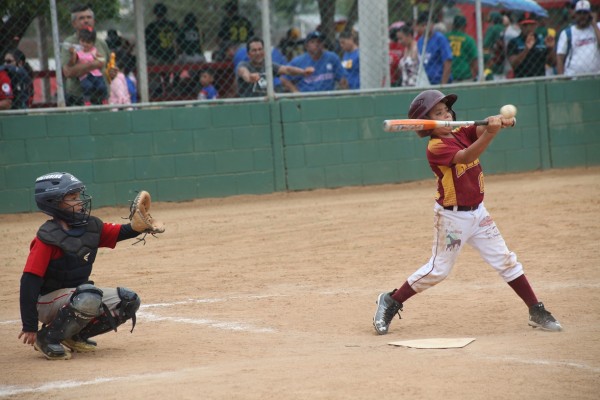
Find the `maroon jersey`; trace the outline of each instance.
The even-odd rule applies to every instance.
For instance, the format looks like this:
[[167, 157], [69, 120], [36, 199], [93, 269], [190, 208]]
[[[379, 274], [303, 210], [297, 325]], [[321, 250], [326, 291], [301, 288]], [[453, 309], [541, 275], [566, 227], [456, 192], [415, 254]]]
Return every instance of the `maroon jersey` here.
[[443, 206], [473, 206], [482, 202], [484, 197], [484, 189], [483, 172], [478, 159], [468, 164], [453, 164], [452, 160], [457, 152], [468, 147], [477, 140], [476, 126], [456, 128], [452, 133], [453, 137], [445, 138], [434, 137], [429, 140], [426, 152], [430, 166], [437, 178], [438, 188], [436, 196], [436, 202]]

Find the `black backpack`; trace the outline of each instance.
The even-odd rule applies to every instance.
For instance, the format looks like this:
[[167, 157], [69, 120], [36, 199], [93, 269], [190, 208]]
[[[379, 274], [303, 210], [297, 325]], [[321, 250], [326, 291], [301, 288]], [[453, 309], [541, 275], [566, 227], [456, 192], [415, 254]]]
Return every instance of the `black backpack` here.
[[28, 109], [29, 98], [32, 96], [32, 81], [29, 74], [25, 68], [8, 65], [0, 65], [0, 71], [5, 70], [10, 78], [13, 92], [13, 96], [11, 109]]

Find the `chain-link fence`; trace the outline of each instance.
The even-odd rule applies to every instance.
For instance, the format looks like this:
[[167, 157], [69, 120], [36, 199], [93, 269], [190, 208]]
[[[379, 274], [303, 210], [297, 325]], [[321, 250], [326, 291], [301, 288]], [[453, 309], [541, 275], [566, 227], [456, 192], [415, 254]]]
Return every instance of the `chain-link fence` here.
[[12, 108], [35, 108], [80, 105], [118, 105], [123, 108], [130, 104], [275, 96], [293, 92], [307, 93], [340, 90], [373, 90], [392, 87], [408, 87], [467, 82], [600, 73], [600, 31], [596, 16], [600, 0], [476, 0], [225, 0], [165, 0], [161, 2], [140, 0], [95, 0], [82, 5], [72, 1], [54, 0], [11, 0], [0, 3], [0, 49], [5, 64], [0, 71], [0, 108], [7, 108], [7, 98], [12, 98]]

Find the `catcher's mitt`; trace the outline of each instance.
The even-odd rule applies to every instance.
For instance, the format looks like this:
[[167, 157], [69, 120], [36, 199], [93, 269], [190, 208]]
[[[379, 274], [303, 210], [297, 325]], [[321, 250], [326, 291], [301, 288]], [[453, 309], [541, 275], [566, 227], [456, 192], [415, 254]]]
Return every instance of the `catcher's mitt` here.
[[151, 195], [146, 191], [142, 190], [137, 195], [130, 205], [130, 212], [129, 219], [131, 222], [132, 229], [140, 233], [148, 233], [153, 234], [165, 232], [164, 224], [156, 220], [150, 215], [149, 211], [151, 203]]

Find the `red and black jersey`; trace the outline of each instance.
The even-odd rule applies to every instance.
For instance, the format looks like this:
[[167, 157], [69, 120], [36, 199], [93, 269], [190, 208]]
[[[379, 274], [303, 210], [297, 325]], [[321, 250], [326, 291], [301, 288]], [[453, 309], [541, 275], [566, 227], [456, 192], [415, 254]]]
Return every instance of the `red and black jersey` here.
[[[44, 277], [49, 264], [53, 260], [61, 259], [64, 255], [63, 250], [59, 247], [47, 244], [42, 241], [36, 236], [32, 241], [30, 247], [30, 252], [25, 265], [24, 272], [33, 274], [40, 277]], [[103, 223], [100, 239], [98, 247], [104, 247], [115, 248], [121, 225], [112, 223]]]
[[483, 172], [478, 159], [468, 164], [453, 164], [452, 161], [457, 152], [468, 147], [478, 139], [475, 126], [456, 128], [452, 133], [452, 137], [445, 138], [437, 137], [432, 137], [428, 143], [426, 154], [431, 168], [437, 178], [438, 186], [436, 201], [442, 206], [472, 206], [481, 203], [484, 197], [484, 185]]

